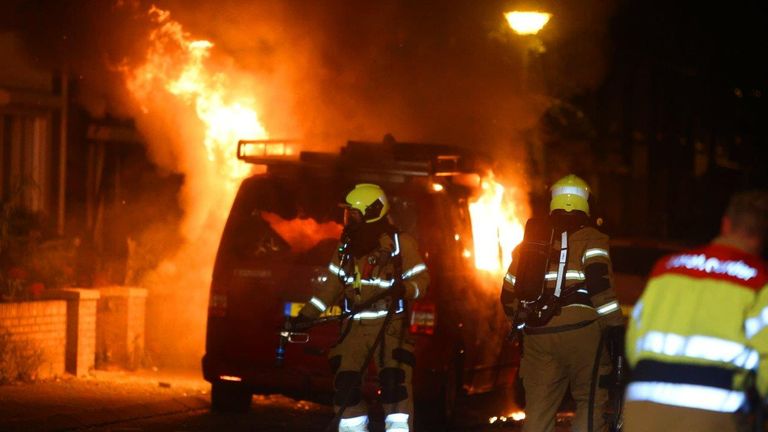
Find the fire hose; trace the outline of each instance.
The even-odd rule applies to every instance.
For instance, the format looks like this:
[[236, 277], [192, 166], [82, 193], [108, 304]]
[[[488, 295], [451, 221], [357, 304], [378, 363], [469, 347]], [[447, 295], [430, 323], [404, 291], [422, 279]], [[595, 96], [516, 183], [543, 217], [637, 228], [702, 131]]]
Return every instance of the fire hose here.
[[298, 334], [304, 334], [297, 331], [307, 330], [315, 326], [336, 321], [341, 321], [353, 315], [355, 312], [347, 312], [345, 313], [336, 315], [328, 316], [294, 325], [292, 329], [290, 330], [285, 329], [286, 325], [283, 328], [279, 333], [279, 340], [275, 355], [276, 367], [282, 367], [285, 359], [286, 348], [285, 348], [287, 343], [292, 342], [291, 337]]
[[626, 376], [625, 358], [622, 352], [613, 360], [614, 364], [614, 370], [613, 374], [614, 380], [614, 390], [615, 394], [612, 400], [613, 408], [613, 415], [609, 425], [611, 432], [620, 432], [623, 428], [623, 398]]
[[[285, 350], [286, 344], [290, 342], [291, 335], [301, 334], [296, 330], [307, 330], [318, 325], [336, 321], [342, 321], [369, 308], [381, 300], [391, 296], [390, 291], [385, 291], [356, 306], [349, 311], [340, 314], [327, 316], [316, 319], [303, 322], [294, 325], [292, 329], [288, 330], [285, 324], [279, 333], [279, 342], [276, 351], [276, 367], [282, 367], [285, 357]], [[289, 322], [287, 318], [286, 324]], [[397, 303], [393, 301], [392, 304]]]
[[600, 337], [597, 348], [595, 359], [593, 365], [592, 376], [590, 388], [588, 407], [588, 423], [587, 432], [594, 432], [594, 408], [596, 392], [596, 389], [599, 384], [599, 376], [598, 378], [600, 361], [602, 355], [605, 337]]
[[757, 387], [757, 370], [752, 370], [748, 372], [745, 382], [746, 403], [744, 407], [744, 415], [746, 419], [745, 423], [750, 423], [750, 428], [745, 430], [763, 432], [765, 429], [765, 411], [767, 406], [768, 399], [761, 394]]
[[[623, 427], [623, 391], [625, 384], [626, 376], [625, 359], [622, 344], [615, 340], [610, 340], [605, 333], [599, 340], [592, 372], [592, 383], [590, 388], [588, 414], [588, 426], [587, 431], [592, 432], [594, 429], [594, 406], [597, 386], [600, 386], [599, 371], [600, 359], [603, 352], [603, 348], [607, 346], [612, 365], [612, 370], [608, 384], [608, 390], [612, 393], [610, 401], [612, 412], [611, 417], [606, 419], [608, 423], [608, 430], [611, 432], [620, 432]], [[609, 339], [606, 345], [606, 339]]]
[[763, 397], [758, 399], [757, 406], [755, 409], [754, 418], [754, 430], [759, 432], [763, 432], [765, 429], [765, 415], [766, 401]]

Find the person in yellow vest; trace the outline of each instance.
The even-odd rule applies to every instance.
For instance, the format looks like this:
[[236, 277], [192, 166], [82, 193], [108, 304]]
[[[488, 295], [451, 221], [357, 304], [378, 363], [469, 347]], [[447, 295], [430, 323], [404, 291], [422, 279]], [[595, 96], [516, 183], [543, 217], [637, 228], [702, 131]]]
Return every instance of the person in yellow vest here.
[[551, 189], [550, 214], [545, 218], [529, 220], [526, 225], [524, 240], [513, 252], [513, 258], [502, 286], [501, 301], [506, 314], [523, 337], [523, 354], [520, 370], [526, 399], [524, 432], [549, 432], [554, 430], [556, 412], [568, 388], [577, 405], [572, 431], [604, 431], [607, 427], [603, 414], [608, 400], [607, 389], [596, 384], [592, 398], [594, 368], [597, 363], [599, 377], [608, 375], [611, 369], [609, 358], [600, 340], [606, 330], [614, 338], [623, 338], [624, 320], [612, 286], [612, 271], [609, 249], [609, 237], [596, 229], [589, 218], [589, 187], [585, 181], [574, 175], [569, 175], [555, 182]]
[[[368, 432], [368, 419], [367, 408], [361, 393], [362, 377], [361, 370], [370, 351], [375, 344], [373, 357], [376, 361], [380, 380], [380, 398], [384, 409], [386, 432], [406, 432], [413, 429], [413, 409], [411, 379], [415, 360], [413, 340], [407, 336], [406, 302], [423, 297], [428, 287], [429, 277], [426, 266], [421, 258], [416, 240], [408, 234], [399, 232], [388, 219], [389, 204], [384, 191], [376, 184], [359, 184], [346, 195], [345, 212], [345, 228], [336, 254], [332, 257], [327, 281], [302, 308], [294, 322], [308, 321], [316, 318], [342, 298], [344, 312], [357, 312], [349, 318], [341, 341], [331, 350], [329, 360], [334, 371], [334, 405], [337, 412], [344, 407], [339, 426], [339, 432]], [[363, 310], [357, 310], [359, 306], [369, 304], [374, 298], [381, 298]], [[375, 346], [380, 330], [384, 332], [379, 344]]]
[[[745, 387], [759, 364], [764, 364], [768, 348], [768, 273], [759, 255], [763, 247], [768, 226], [768, 192], [752, 191], [734, 195], [722, 220], [720, 235], [703, 248], [666, 257], [657, 262], [643, 293], [633, 310], [627, 333], [626, 355], [632, 369], [625, 397], [624, 432], [671, 431], [723, 432], [740, 430], [740, 418], [736, 413], [745, 403]], [[764, 370], [759, 370], [758, 387], [764, 396], [768, 385]]]

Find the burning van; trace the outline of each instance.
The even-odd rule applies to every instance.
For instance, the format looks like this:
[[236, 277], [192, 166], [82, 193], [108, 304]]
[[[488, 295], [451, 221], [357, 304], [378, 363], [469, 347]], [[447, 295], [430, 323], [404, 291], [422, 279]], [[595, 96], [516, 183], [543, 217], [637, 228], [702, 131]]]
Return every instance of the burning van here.
[[[417, 239], [432, 279], [427, 295], [409, 304], [410, 333], [416, 340], [416, 367], [414, 371], [414, 393], [417, 418], [428, 411], [444, 421], [450, 414], [457, 396], [509, 386], [516, 359], [504, 340], [505, 323], [498, 301], [499, 279], [490, 282], [494, 289], [483, 288], [474, 260], [470, 199], [480, 193], [488, 161], [460, 148], [425, 144], [348, 142], [339, 153], [295, 152], [288, 141], [240, 141], [237, 158], [267, 167], [263, 172], [245, 179], [241, 184], [222, 235], [216, 259], [210, 292], [205, 356], [203, 360], [204, 378], [212, 383], [212, 407], [221, 410], [247, 410], [253, 393], [277, 392], [303, 398], [330, 401], [333, 376], [325, 355], [340, 335], [340, 323], [334, 320], [310, 330], [307, 338], [287, 344], [283, 362], [276, 361], [280, 330], [287, 317], [296, 315], [315, 287], [326, 282], [328, 264], [335, 251], [342, 229], [342, 211], [338, 205], [346, 193], [355, 183], [368, 182], [380, 184], [389, 196], [394, 224]], [[365, 387], [375, 389], [377, 375], [370, 373]], [[333, 306], [327, 314], [339, 314], [339, 308]]]

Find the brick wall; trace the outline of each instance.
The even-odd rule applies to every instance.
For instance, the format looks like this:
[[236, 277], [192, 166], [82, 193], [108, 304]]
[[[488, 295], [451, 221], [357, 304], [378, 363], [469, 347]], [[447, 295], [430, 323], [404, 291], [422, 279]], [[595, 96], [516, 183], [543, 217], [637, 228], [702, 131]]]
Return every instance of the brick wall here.
[[22, 347], [22, 349], [39, 350], [42, 362], [37, 371], [37, 376], [41, 378], [64, 374], [65, 370], [65, 355], [67, 320], [67, 302], [62, 300], [48, 300], [44, 301], [38, 301], [7, 303], [0, 303], [0, 331], [8, 332], [10, 340], [13, 341], [15, 347]]
[[127, 339], [130, 345], [129, 355], [131, 367], [139, 367], [145, 352], [145, 335], [146, 327], [145, 320], [147, 289], [131, 288], [131, 294], [129, 298], [129, 307], [127, 327]]
[[94, 367], [97, 357], [101, 365], [112, 364], [132, 368], [140, 367], [144, 354], [146, 289], [121, 287], [112, 287], [99, 290], [74, 288], [46, 290], [44, 294], [46, 300], [30, 302], [10, 303], [0, 303], [0, 332], [5, 332], [15, 347], [22, 347], [26, 350], [39, 352], [43, 362], [35, 375], [42, 378], [69, 372], [78, 376], [86, 374]]
[[86, 301], [80, 300], [79, 304], [78, 319], [78, 345], [74, 354], [67, 353], [75, 358], [76, 366], [73, 368], [68, 368], [71, 373], [74, 368], [76, 375], [81, 375], [95, 367], [96, 338], [97, 328], [97, 301], [98, 297]]
[[142, 288], [126, 287], [106, 287], [99, 290], [101, 295], [98, 305], [98, 326], [96, 354], [97, 367], [107, 367], [111, 365], [126, 367], [132, 369], [140, 366], [144, 356], [145, 336], [145, 317], [147, 290]]
[[79, 376], [87, 374], [95, 365], [97, 302], [100, 296], [99, 290], [77, 288], [58, 289], [46, 290], [44, 296], [51, 299], [64, 299], [67, 303], [67, 336], [65, 354], [65, 370], [70, 373]]

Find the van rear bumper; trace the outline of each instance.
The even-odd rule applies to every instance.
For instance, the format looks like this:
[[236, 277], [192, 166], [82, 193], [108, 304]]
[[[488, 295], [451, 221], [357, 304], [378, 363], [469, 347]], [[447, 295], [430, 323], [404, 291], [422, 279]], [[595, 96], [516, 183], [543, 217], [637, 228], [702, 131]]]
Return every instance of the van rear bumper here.
[[248, 387], [255, 393], [278, 393], [295, 396], [311, 396], [316, 399], [332, 392], [332, 377], [326, 373], [320, 374], [307, 370], [301, 370], [291, 367], [278, 367], [274, 365], [266, 365], [250, 361], [236, 360], [205, 354], [202, 359], [203, 376], [205, 380], [212, 383], [222, 381], [222, 377], [235, 377], [240, 379], [242, 384]]

